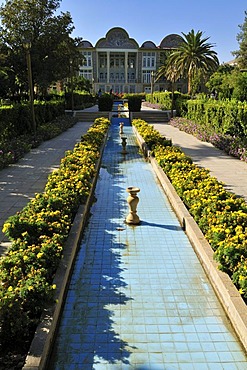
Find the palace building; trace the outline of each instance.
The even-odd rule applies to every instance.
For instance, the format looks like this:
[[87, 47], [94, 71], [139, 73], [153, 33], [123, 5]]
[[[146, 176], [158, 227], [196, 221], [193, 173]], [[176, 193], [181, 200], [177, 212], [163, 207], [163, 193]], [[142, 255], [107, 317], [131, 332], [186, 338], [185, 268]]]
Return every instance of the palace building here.
[[[167, 56], [168, 51], [175, 49], [181, 41], [181, 36], [174, 34], [170, 34], [163, 38], [163, 39], [158, 47], [151, 41], [145, 41], [140, 47], [134, 39], [129, 37], [128, 33], [122, 28], [116, 27], [111, 29], [107, 32], [106, 36], [98, 40], [94, 47], [90, 41], [81, 41], [80, 48], [84, 59], [84, 63], [80, 68], [79, 75], [91, 81], [94, 93], [101, 89], [102, 92], [127, 93], [135, 93], [171, 90], [171, 83], [164, 78], [157, 81], [154, 78], [155, 73]], [[183, 79], [179, 79], [175, 84], [175, 90], [183, 93], [187, 93], [187, 85]]]

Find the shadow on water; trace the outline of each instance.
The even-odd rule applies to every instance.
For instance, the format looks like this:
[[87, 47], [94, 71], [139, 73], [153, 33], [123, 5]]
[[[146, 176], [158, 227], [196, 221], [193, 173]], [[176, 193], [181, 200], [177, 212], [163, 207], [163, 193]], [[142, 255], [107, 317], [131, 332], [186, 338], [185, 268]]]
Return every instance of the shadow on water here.
[[[102, 165], [95, 193], [96, 201], [92, 207], [90, 220], [83, 239], [75, 264], [56, 340], [48, 369], [81, 369], [86, 370], [93, 369], [94, 365], [108, 363], [118, 366], [119, 363], [128, 365], [132, 368], [129, 361], [129, 357], [136, 348], [120, 338], [121, 331], [128, 322], [121, 321], [121, 312], [133, 298], [125, 293], [127, 285], [121, 274], [124, 270], [121, 260], [121, 252], [126, 249], [126, 244], [120, 241], [116, 230], [124, 230], [123, 220], [125, 216], [126, 202], [126, 192], [120, 184], [124, 181], [124, 176], [121, 172], [119, 164], [123, 159], [120, 155], [116, 161], [113, 154], [119, 144], [110, 133], [102, 161]], [[137, 150], [131, 154], [136, 158], [140, 157]]]

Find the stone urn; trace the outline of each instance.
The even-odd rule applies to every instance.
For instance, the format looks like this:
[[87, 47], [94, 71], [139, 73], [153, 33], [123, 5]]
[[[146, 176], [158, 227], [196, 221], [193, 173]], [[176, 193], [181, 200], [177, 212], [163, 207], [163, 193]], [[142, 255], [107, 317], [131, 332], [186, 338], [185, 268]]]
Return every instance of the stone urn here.
[[137, 187], [129, 187], [125, 190], [129, 193], [127, 200], [129, 207], [129, 213], [125, 220], [127, 224], [132, 224], [136, 225], [140, 223], [140, 220], [137, 214], [137, 207], [139, 200], [137, 193], [141, 190]]
[[119, 126], [120, 125], [119, 133], [122, 134], [123, 134], [123, 130], [124, 124], [123, 122], [120, 122]]

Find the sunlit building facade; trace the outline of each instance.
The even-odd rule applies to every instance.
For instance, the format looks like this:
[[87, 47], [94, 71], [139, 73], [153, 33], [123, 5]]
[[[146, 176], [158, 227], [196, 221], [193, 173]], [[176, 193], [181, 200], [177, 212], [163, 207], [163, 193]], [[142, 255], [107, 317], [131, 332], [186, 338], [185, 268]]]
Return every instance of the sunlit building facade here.
[[[127, 93], [135, 93], [171, 90], [171, 83], [164, 78], [160, 79], [159, 81], [155, 81], [155, 73], [162, 64], [167, 56], [168, 52], [175, 49], [181, 41], [181, 37], [176, 34], [171, 34], [163, 38], [163, 39], [158, 47], [151, 41], [145, 41], [140, 47], [134, 39], [129, 37], [128, 33], [122, 28], [117, 27], [111, 29], [107, 32], [106, 36], [98, 40], [94, 47], [90, 41], [81, 41], [80, 48], [83, 56], [84, 63], [80, 68], [79, 75], [91, 81], [94, 93], [101, 89], [102, 92]], [[175, 90], [187, 93], [187, 85], [183, 79], [179, 79], [175, 85]]]

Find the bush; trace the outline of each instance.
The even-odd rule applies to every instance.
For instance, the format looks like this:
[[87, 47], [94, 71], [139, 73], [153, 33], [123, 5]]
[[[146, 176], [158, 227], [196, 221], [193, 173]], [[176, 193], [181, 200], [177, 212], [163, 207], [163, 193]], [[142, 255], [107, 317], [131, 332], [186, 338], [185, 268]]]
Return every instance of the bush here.
[[141, 96], [137, 95], [133, 95], [128, 97], [128, 108], [130, 112], [139, 112], [141, 110], [142, 100]]
[[[87, 92], [79, 91], [74, 91], [73, 94], [74, 109], [83, 109], [89, 106], [95, 105], [96, 101], [95, 97], [91, 94]], [[72, 108], [72, 94], [71, 92], [66, 92], [65, 97], [65, 109], [71, 110]]]
[[[166, 110], [171, 110], [172, 106], [172, 94], [169, 90], [164, 92], [155, 92], [152, 94], [146, 94], [146, 101], [157, 106], [159, 109]], [[180, 92], [175, 91], [177, 92], [174, 92], [174, 109], [176, 109], [176, 115], [179, 116], [184, 116], [187, 112], [187, 101], [192, 98], [189, 95], [180, 93]]]
[[175, 127], [179, 128], [179, 129], [195, 136], [200, 140], [212, 143], [216, 147], [224, 151], [228, 154], [241, 160], [247, 162], [247, 143], [246, 139], [242, 139], [237, 136], [231, 136], [231, 135], [215, 133], [212, 127], [208, 126], [209, 125], [198, 124], [190, 120], [183, 118], [175, 118], [170, 120], [170, 124]]
[[234, 99], [225, 101], [212, 99], [197, 99], [195, 100], [191, 100], [187, 102], [188, 109], [187, 118], [198, 123], [212, 127], [215, 132], [221, 134], [228, 134], [233, 136], [236, 135], [243, 138], [247, 137], [247, 103], [238, 101]]
[[[11, 217], [4, 223], [3, 232], [13, 241], [7, 255], [0, 259], [0, 333], [1, 345], [7, 347], [15, 341], [16, 345], [30, 340], [44, 308], [52, 302], [55, 287], [52, 282], [53, 278], [62, 255], [63, 247], [79, 205], [85, 203], [90, 191], [92, 178], [95, 174], [95, 165], [99, 157], [101, 144], [109, 124], [109, 120], [101, 118], [96, 120], [93, 126], [89, 129], [88, 136], [89, 140], [84, 139], [75, 146], [74, 150], [68, 151], [62, 160], [60, 167], [49, 176], [44, 193], [36, 195], [22, 211]], [[95, 133], [96, 139], [92, 140]]]
[[101, 111], [112, 111], [113, 103], [114, 98], [113, 97], [112, 95], [106, 93], [104, 94], [98, 98], [98, 110]]
[[[30, 109], [28, 104], [17, 104], [9, 106], [4, 106], [0, 107], [0, 138], [3, 138], [7, 141], [24, 134], [33, 134], [32, 129], [32, 121]], [[49, 122], [59, 116], [64, 114], [64, 101], [52, 101], [48, 102], [36, 101], [34, 107], [35, 111], [35, 115], [37, 128], [44, 123]]]
[[75, 118], [63, 115], [58, 117], [54, 120], [47, 123], [41, 124], [37, 129], [37, 134], [35, 140], [32, 134], [28, 134], [28, 133], [17, 136], [12, 136], [7, 132], [2, 134], [0, 138], [0, 170], [6, 167], [12, 163], [16, 163], [25, 153], [29, 152], [31, 148], [37, 147], [42, 141], [48, 140], [58, 135], [62, 132], [73, 126], [76, 122]]

